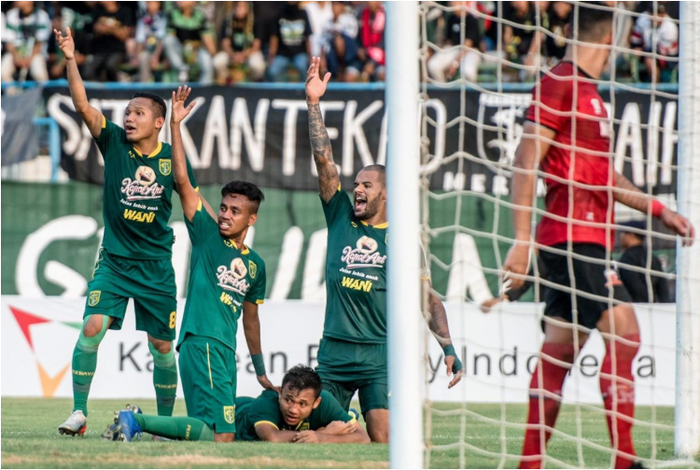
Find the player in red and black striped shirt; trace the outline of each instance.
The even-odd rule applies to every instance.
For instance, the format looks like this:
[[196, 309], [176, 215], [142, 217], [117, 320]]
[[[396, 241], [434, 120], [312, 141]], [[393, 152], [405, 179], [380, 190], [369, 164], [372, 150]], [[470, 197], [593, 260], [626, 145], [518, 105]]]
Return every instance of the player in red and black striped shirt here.
[[576, 5], [573, 17], [578, 25], [577, 43], [569, 44], [563, 62], [547, 73], [533, 90], [533, 98], [524, 127], [523, 138], [516, 155], [512, 189], [515, 241], [502, 268], [511, 273], [512, 288], [518, 289], [528, 269], [531, 213], [538, 165], [546, 184], [546, 211], [539, 223], [536, 236], [541, 261], [547, 266], [547, 280], [559, 286], [548, 289], [545, 295], [545, 338], [539, 363], [530, 383], [530, 403], [520, 468], [539, 468], [559, 410], [564, 379], [592, 329], [597, 328], [605, 339], [606, 353], [600, 372], [600, 383], [610, 434], [616, 457], [615, 468], [638, 468], [631, 432], [634, 409], [634, 380], [630, 366], [639, 348], [639, 328], [629, 295], [611, 267], [610, 253], [613, 239], [614, 203], [618, 202], [645, 213], [650, 212], [674, 232], [685, 238], [684, 244], [692, 243], [695, 231], [688, 220], [640, 191], [614, 168], [611, 161], [609, 117], [596, 85], [608, 58], [613, 38], [613, 11], [600, 4]]

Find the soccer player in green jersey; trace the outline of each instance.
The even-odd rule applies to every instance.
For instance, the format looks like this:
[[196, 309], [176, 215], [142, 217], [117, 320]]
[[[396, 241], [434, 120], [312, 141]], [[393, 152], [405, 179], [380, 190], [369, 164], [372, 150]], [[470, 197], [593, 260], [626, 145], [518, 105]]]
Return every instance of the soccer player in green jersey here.
[[[346, 410], [354, 394], [358, 390], [360, 403], [369, 435], [374, 442], [388, 442], [389, 432], [386, 302], [387, 222], [385, 172], [384, 165], [369, 165], [356, 175], [352, 201], [341, 191], [339, 174], [333, 160], [330, 140], [323, 121], [319, 100], [324, 95], [330, 76], [328, 72], [322, 80], [319, 73], [319, 58], [313, 58], [307, 74], [306, 89], [311, 145], [319, 179], [320, 196], [328, 228], [328, 242], [326, 268], [327, 301], [323, 334], [318, 353], [318, 371], [323, 381], [323, 387], [335, 396]], [[455, 374], [448, 387], [452, 387], [461, 380], [462, 365], [453, 348], [443, 303], [431, 292], [427, 303], [430, 315], [429, 326], [443, 348], [448, 375]]]
[[[236, 424], [236, 440], [298, 443], [370, 443], [369, 436], [355, 418], [349, 415], [329, 392], [323, 391], [319, 375], [310, 367], [299, 365], [290, 369], [284, 376], [280, 393], [266, 389], [258, 398], [246, 397], [237, 397]], [[163, 417], [138, 414], [129, 409], [118, 412], [116, 420], [117, 428], [111, 432], [106, 432], [105, 438], [115, 440], [132, 440], [143, 432], [147, 432], [171, 439], [209, 441], [213, 440], [214, 433], [203, 421], [189, 417]]]
[[137, 92], [126, 108], [122, 128], [110, 121], [97, 109], [90, 105], [75, 59], [75, 45], [69, 28], [65, 35], [54, 29], [57, 42], [66, 59], [68, 84], [75, 107], [104, 156], [104, 188], [103, 192], [104, 236], [88, 291], [83, 324], [73, 355], [72, 368], [74, 402], [73, 413], [59, 428], [60, 434], [83, 435], [87, 428], [87, 399], [96, 368], [98, 348], [108, 329], [121, 329], [129, 298], [134, 299], [137, 330], [147, 331], [149, 350], [153, 358], [153, 378], [159, 415], [172, 415], [177, 385], [177, 370], [171, 343], [175, 338], [176, 314], [176, 291], [172, 257], [173, 232], [168, 223], [172, 210], [171, 198], [175, 183], [172, 173], [171, 145], [159, 142], [158, 135], [164, 123], [166, 108], [163, 99], [153, 93]]

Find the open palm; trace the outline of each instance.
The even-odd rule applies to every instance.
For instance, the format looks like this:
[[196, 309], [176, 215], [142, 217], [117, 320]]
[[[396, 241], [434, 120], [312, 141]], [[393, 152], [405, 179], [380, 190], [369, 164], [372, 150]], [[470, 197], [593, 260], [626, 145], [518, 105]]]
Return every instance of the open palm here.
[[311, 64], [307, 72], [307, 76], [305, 89], [307, 98], [307, 101], [314, 103], [319, 101], [319, 100], [325, 93], [331, 75], [328, 71], [321, 80], [319, 69], [320, 67], [320, 57], [312, 57]]
[[172, 96], [172, 103], [171, 122], [178, 123], [187, 117], [195, 105], [195, 101], [193, 101], [187, 106], [184, 105], [191, 92], [191, 88], [185, 85], [178, 87], [177, 91], [173, 91]]

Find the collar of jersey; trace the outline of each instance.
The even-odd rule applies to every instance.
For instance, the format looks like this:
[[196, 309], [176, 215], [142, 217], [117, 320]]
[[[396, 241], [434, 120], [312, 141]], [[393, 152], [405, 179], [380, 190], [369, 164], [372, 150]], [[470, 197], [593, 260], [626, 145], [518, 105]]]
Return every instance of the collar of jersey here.
[[[146, 158], [152, 158], [159, 154], [161, 152], [162, 148], [162, 142], [159, 141], [157, 146], [154, 152], [153, 152]], [[139, 150], [132, 146], [134, 150], [139, 156], [143, 157], [143, 155]]]
[[384, 229], [388, 228], [389, 224], [388, 222], [381, 223], [381, 224], [374, 225], [370, 225], [364, 221], [360, 220], [360, 223], [366, 226], [378, 229]]
[[584, 70], [577, 65], [576, 65], [571, 61], [568, 60], [560, 62], [563, 63], [567, 63], [572, 65], [578, 72], [579, 73], [585, 77], [590, 79], [594, 79], [594, 77], [593, 77]]
[[234, 239], [229, 238], [229, 240], [233, 245], [235, 248], [240, 250], [242, 255], [250, 254], [249, 253], [249, 248], [244, 245], [242, 250], [239, 249]]

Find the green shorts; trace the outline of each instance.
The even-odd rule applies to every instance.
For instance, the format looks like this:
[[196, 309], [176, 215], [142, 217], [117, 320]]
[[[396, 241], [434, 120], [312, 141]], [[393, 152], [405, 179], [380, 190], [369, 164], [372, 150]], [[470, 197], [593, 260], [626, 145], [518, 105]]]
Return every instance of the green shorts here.
[[173, 341], [176, 336], [176, 292], [174, 271], [170, 260], [138, 260], [111, 255], [101, 248], [93, 273], [93, 279], [89, 282], [84, 317], [96, 314], [107, 315], [113, 319], [109, 329], [121, 330], [129, 298], [134, 299], [136, 329], [147, 333], [158, 340]]
[[346, 411], [354, 394], [357, 390], [363, 415], [373, 409], [388, 409], [388, 369], [386, 344], [364, 344], [342, 341], [329, 338], [323, 338], [319, 346], [317, 371], [321, 377], [324, 389], [332, 393]]
[[188, 416], [202, 420], [217, 433], [235, 433], [235, 411], [237, 378], [236, 359], [234, 351], [213, 339], [188, 335], [179, 346], [179, 368]]

